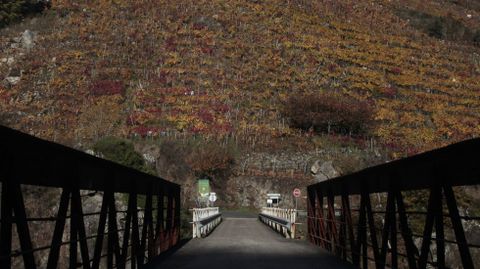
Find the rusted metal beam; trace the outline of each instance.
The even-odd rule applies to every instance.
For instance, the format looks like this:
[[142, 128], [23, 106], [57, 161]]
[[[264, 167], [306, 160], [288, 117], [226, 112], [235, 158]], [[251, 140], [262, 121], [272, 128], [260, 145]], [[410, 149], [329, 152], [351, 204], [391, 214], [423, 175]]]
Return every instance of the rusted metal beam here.
[[158, 254], [162, 252], [162, 244], [164, 237], [164, 192], [163, 188], [158, 189], [157, 202], [157, 213], [156, 217], [155, 238], [155, 247], [156, 249]]
[[340, 218], [339, 239], [339, 252], [340, 250], [339, 256], [344, 260], [348, 259], [347, 258], [347, 247], [346, 249], [347, 243], [347, 227], [346, 216], [347, 212], [346, 211], [346, 207], [343, 195], [341, 198], [341, 213]]
[[[0, 147], [2, 154], [0, 154], [0, 163], [10, 163], [9, 167], [15, 175], [15, 183], [29, 185], [60, 188], [69, 187], [74, 180], [80, 190], [103, 191], [106, 185], [115, 185], [114, 192], [129, 194], [131, 186], [131, 180], [136, 179], [136, 190], [139, 195], [146, 195], [151, 188], [156, 189], [167, 186], [170, 190], [174, 190], [180, 188], [177, 184], [104, 159], [99, 158], [65, 146], [31, 136], [15, 130], [0, 126]], [[72, 164], [76, 164], [75, 174], [72, 178]], [[0, 177], [0, 182], [4, 181], [5, 177]]]
[[32, 250], [33, 248], [29, 228], [27, 223], [26, 218], [25, 206], [21, 189], [19, 184], [13, 183], [9, 186], [10, 198], [12, 201], [12, 205], [15, 216], [16, 221], [16, 225], [18, 236], [23, 254], [23, 259], [25, 267], [35, 269], [36, 267], [35, 259]]
[[442, 175], [442, 184], [446, 186], [458, 186], [475, 185], [479, 184], [480, 172], [480, 167], [477, 154], [480, 150], [480, 138], [465, 141], [410, 157], [394, 161], [369, 168], [345, 176], [339, 177], [312, 185], [318, 191], [325, 195], [329, 192], [336, 196], [341, 195], [345, 190], [351, 195], [360, 194], [364, 185], [369, 185], [368, 191], [371, 193], [386, 192], [390, 189], [393, 180], [398, 191], [428, 189], [432, 186], [433, 183], [438, 181], [438, 174]]
[[446, 201], [451, 219], [452, 224], [455, 235], [460, 255], [462, 260], [462, 264], [464, 268], [474, 268], [474, 267], [470, 251], [468, 247], [467, 242], [465, 235], [464, 230], [459, 214], [456, 199], [451, 187], [445, 187], [444, 190]]
[[377, 234], [375, 226], [374, 217], [372, 211], [371, 201], [369, 193], [365, 192], [365, 200], [366, 212], [368, 223], [370, 234], [370, 238], [372, 245], [373, 252], [374, 258], [377, 263], [377, 268], [379, 268], [381, 263], [379, 249], [377, 238]]
[[107, 236], [109, 252], [106, 254], [113, 255], [116, 264], [120, 263], [121, 252], [119, 242], [118, 228], [117, 221], [117, 211], [115, 201], [115, 195], [109, 196], [108, 221], [108, 238]]
[[329, 248], [332, 251], [338, 256], [339, 252], [338, 243], [338, 235], [337, 231], [336, 220], [334, 204], [334, 198], [333, 194], [329, 193], [327, 196], [327, 235], [326, 239], [330, 241]]
[[391, 211], [389, 212], [391, 219], [390, 229], [391, 233], [390, 232], [391, 246], [391, 267], [394, 268], [398, 268], [398, 257], [397, 236], [397, 226], [395, 202], [394, 194], [395, 193], [391, 192], [392, 198]]
[[442, 188], [437, 186], [433, 187], [433, 191], [437, 192], [434, 210], [435, 221], [435, 225], [437, 253], [437, 267], [441, 269], [445, 268], [445, 240], [444, 232], [443, 209], [443, 201]]
[[312, 236], [314, 232], [315, 227], [314, 224], [314, 219], [316, 218], [315, 209], [315, 195], [313, 191], [313, 189], [309, 188], [307, 190], [308, 201], [307, 199], [307, 217], [308, 215], [307, 220], [308, 239], [311, 243], [315, 244], [315, 238]]
[[[62, 238], [64, 231], [66, 219], [70, 197], [70, 193], [71, 193], [69, 189], [63, 189], [61, 196], [60, 201], [59, 207], [57, 215], [58, 220], [56, 221], [53, 235], [51, 243], [50, 253], [48, 258], [47, 269], [53, 269], [57, 268], [59, 256], [60, 248], [61, 248]], [[9, 267], [4, 267], [7, 268]]]
[[179, 242], [180, 238], [180, 234], [181, 216], [181, 200], [180, 191], [179, 189], [175, 189], [174, 191], [173, 189], [174, 195], [174, 200], [175, 204], [174, 213], [174, 233], [173, 237], [174, 241], [173, 244], [175, 245]]
[[394, 192], [397, 203], [400, 227], [401, 232], [406, 249], [408, 262], [410, 269], [415, 269], [417, 264], [416, 263], [416, 257], [418, 254], [418, 250], [413, 242], [412, 233], [409, 227], [406, 213], [404, 201], [401, 192], [396, 190]]
[[125, 230], [123, 235], [123, 239], [121, 255], [120, 260], [117, 264], [117, 267], [122, 268], [126, 268], [126, 263], [128, 255], [128, 250], [130, 239], [130, 232], [132, 220], [132, 211], [133, 213], [135, 209], [133, 206], [132, 195], [131, 193], [128, 197], [128, 205], [127, 214], [125, 220]]
[[431, 239], [435, 218], [434, 212], [435, 204], [439, 199], [435, 197], [439, 194], [437, 191], [431, 189], [430, 192], [427, 211], [426, 214], [426, 218], [424, 228], [422, 245], [419, 259], [418, 264], [419, 268], [425, 268], [427, 264], [428, 257], [430, 249]]
[[69, 269], [73, 269], [77, 268], [78, 236], [78, 215], [79, 213], [75, 205], [74, 206], [75, 201], [74, 197], [75, 193], [79, 190], [73, 189], [72, 188], [71, 195], [71, 202], [70, 211], [71, 211], [69, 241], [70, 239], [69, 250]]
[[[479, 216], [460, 216], [458, 207], [452, 187], [459, 186], [480, 185], [480, 167], [475, 160], [480, 146], [480, 139], [474, 139], [405, 159], [371, 168], [346, 176], [308, 186], [308, 230], [310, 242], [319, 245], [359, 267], [366, 268], [374, 263], [376, 268], [396, 268], [407, 265], [411, 268], [425, 268], [429, 265], [441, 268], [447, 268], [446, 244], [457, 244], [463, 268], [474, 268], [470, 249], [479, 247], [467, 241], [462, 221], [476, 220]], [[426, 212], [417, 209], [407, 211], [407, 205], [404, 200], [402, 192], [418, 190], [430, 191]], [[419, 220], [423, 221], [423, 239], [420, 252], [413, 239], [419, 237], [418, 232], [413, 233], [410, 226]], [[338, 196], [342, 201], [342, 209], [335, 209], [333, 203]], [[431, 257], [430, 248], [432, 239], [436, 241], [435, 257]], [[327, 219], [323, 215], [323, 197], [327, 197]], [[380, 230], [380, 224], [375, 222], [376, 214], [381, 214], [383, 225]], [[378, 201], [374, 208], [370, 195], [378, 195]], [[349, 203], [350, 198], [358, 204], [358, 208], [351, 209]], [[382, 193], [386, 194], [387, 201], [385, 208], [381, 199]], [[450, 229], [455, 236], [455, 240], [445, 237], [451, 233], [445, 229]], [[356, 228], [356, 239], [353, 232], [347, 233], [349, 227]], [[448, 218], [453, 222], [451, 226], [445, 224], [444, 219]], [[346, 237], [350, 237], [350, 252], [346, 252], [348, 241]], [[444, 200], [448, 209], [448, 213], [444, 213]], [[381, 236], [381, 243], [377, 241], [377, 231]], [[341, 211], [340, 219], [332, 216]], [[434, 226], [436, 235], [432, 238]], [[386, 209], [377, 209], [378, 205]], [[413, 195], [424, 195], [422, 192]], [[359, 195], [360, 199], [353, 198]], [[457, 175], [452, 179], [453, 174]]]
[[[140, 235], [138, 216], [137, 214], [133, 214], [132, 217], [132, 250], [131, 259], [132, 269], [142, 266], [139, 262], [140, 253]], [[131, 195], [132, 202], [132, 206], [133, 208], [137, 208], [137, 194], [135, 188], [130, 195]]]
[[12, 209], [11, 200], [9, 187], [10, 183], [5, 180], [2, 185], [1, 210], [1, 218], [0, 245], [0, 268], [11, 268], [11, 261], [12, 239]]
[[152, 202], [153, 204], [152, 194], [150, 191], [147, 195], [146, 204], [145, 218], [144, 223], [146, 223], [147, 231], [146, 236], [147, 234], [147, 244], [148, 260], [146, 261], [150, 261], [155, 255], [154, 250], [154, 237], [153, 220], [152, 209], [153, 207]]
[[[317, 190], [316, 189], [317, 211], [317, 216], [316, 220], [318, 228], [317, 230], [318, 232], [316, 236], [319, 238], [326, 239], [326, 233], [325, 224], [324, 211], [323, 204], [324, 206], [323, 199], [323, 195]], [[320, 243], [324, 248], [328, 248], [328, 244], [326, 240], [321, 240]]]
[[98, 269], [100, 265], [101, 256], [102, 256], [103, 241], [105, 232], [107, 215], [108, 211], [109, 202], [109, 196], [113, 196], [113, 193], [109, 191], [105, 191], [103, 194], [102, 204], [101, 208], [101, 212], [99, 218], [99, 222], [98, 226], [96, 242], [94, 252], [94, 257], [92, 263], [92, 269]]
[[87, 239], [87, 234], [85, 229], [85, 225], [81, 199], [80, 194], [80, 190], [77, 189], [72, 192], [72, 212], [75, 212], [76, 216], [75, 220], [72, 216], [72, 221], [78, 223], [77, 228], [79, 239], [81, 256], [82, 258], [82, 267], [85, 269], [90, 269], [90, 262], [88, 246]]
[[[350, 201], [347, 195], [343, 193], [342, 198], [342, 207], [344, 208], [345, 220], [347, 226], [348, 234], [350, 245], [350, 250], [353, 261], [353, 256], [357, 254], [354, 253], [355, 247], [355, 246], [354, 225], [352, 219], [350, 204]], [[346, 248], [346, 243], [345, 246]]]
[[380, 263], [380, 268], [385, 268], [386, 257], [387, 253], [389, 238], [391, 230], [392, 222], [392, 212], [395, 213], [395, 208], [394, 204], [393, 195], [391, 191], [388, 193], [387, 200], [386, 211], [384, 219], [384, 223], [382, 233], [382, 242], [381, 240], [382, 245], [381, 247], [380, 254], [378, 262]]
[[168, 245], [167, 247], [170, 247], [172, 242], [173, 226], [174, 222], [173, 217], [174, 217], [174, 213], [173, 200], [174, 200], [172, 191], [171, 193], [170, 191], [167, 196], [167, 202], [166, 229]]
[[[167, 181], [112, 162], [101, 159], [67, 147], [27, 135], [17, 131], [0, 126], [0, 168], [0, 181], [2, 188], [0, 234], [0, 267], [7, 269], [13, 266], [13, 258], [21, 255], [25, 268], [36, 268], [35, 252], [50, 249], [46, 268], [58, 268], [61, 246], [69, 246], [65, 256], [68, 268], [99, 269], [102, 261], [106, 261], [107, 268], [124, 268], [129, 254], [131, 269], [144, 264], [144, 251], [147, 247], [149, 260], [159, 253], [154, 245], [165, 246], [164, 250], [178, 243], [180, 223], [180, 186]], [[23, 198], [22, 185], [61, 188], [57, 217], [27, 217]], [[50, 246], [32, 247], [34, 245], [30, 236], [29, 221], [56, 221]], [[123, 227], [118, 228], [115, 200], [118, 194], [129, 195], [128, 209], [123, 212], [127, 215]], [[82, 198], [104, 193], [100, 212], [83, 213]], [[98, 217], [98, 229], [96, 235], [86, 234], [84, 216]], [[163, 232], [163, 196], [168, 195], [167, 221], [168, 235]], [[141, 210], [137, 208], [137, 194], [147, 195], [146, 207]], [[13, 236], [17, 236], [21, 247], [13, 253], [12, 246]], [[87, 240], [95, 240], [92, 259], [90, 257]], [[158, 197], [158, 208], [154, 209], [152, 204], [153, 196]], [[157, 223], [154, 230], [153, 210], [157, 210]], [[18, 234], [12, 235], [12, 224], [15, 224]], [[104, 254], [104, 238], [107, 234], [107, 250]], [[118, 233], [123, 231], [122, 247]], [[81, 195], [81, 190], [89, 190], [89, 194]], [[143, 214], [144, 217], [139, 224], [139, 214]], [[66, 231], [65, 226], [68, 220], [70, 229]], [[70, 215], [67, 214], [70, 206]]]
[[362, 194], [361, 197], [360, 205], [359, 218], [357, 230], [357, 239], [355, 252], [359, 254], [353, 257], [353, 261], [352, 261], [354, 265], [359, 267], [360, 265], [360, 261], [361, 255], [363, 258], [363, 268], [366, 268], [368, 260], [367, 261], [367, 256], [366, 249], [367, 251], [366, 232], [366, 215], [365, 194]]

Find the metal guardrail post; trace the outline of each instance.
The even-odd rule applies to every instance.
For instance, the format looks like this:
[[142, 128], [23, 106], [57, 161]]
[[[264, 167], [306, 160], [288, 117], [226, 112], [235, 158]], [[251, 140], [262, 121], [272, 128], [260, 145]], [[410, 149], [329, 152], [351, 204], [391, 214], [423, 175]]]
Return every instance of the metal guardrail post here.
[[287, 238], [295, 238], [297, 210], [293, 209], [273, 208], [267, 207], [263, 207], [259, 215], [259, 219], [267, 225], [271, 227], [278, 232], [282, 234]]
[[222, 219], [221, 214], [218, 207], [213, 207], [209, 208], [192, 208], [192, 238], [203, 238], [214, 230], [220, 223]]

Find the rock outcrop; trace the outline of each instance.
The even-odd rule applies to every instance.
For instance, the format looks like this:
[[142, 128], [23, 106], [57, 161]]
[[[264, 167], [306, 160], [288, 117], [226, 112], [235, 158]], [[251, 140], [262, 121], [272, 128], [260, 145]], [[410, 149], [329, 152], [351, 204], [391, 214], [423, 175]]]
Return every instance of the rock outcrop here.
[[340, 176], [340, 173], [337, 171], [333, 165], [333, 161], [325, 161], [317, 160], [312, 166], [310, 170], [311, 175], [315, 178], [315, 182], [320, 182], [334, 178]]

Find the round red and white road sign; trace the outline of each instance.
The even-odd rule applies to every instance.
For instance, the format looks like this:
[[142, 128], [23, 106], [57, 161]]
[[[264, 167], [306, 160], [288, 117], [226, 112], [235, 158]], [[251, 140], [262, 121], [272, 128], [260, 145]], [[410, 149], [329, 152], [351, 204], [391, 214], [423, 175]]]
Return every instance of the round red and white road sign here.
[[301, 196], [301, 190], [297, 188], [296, 187], [293, 191], [293, 196], [297, 198]]

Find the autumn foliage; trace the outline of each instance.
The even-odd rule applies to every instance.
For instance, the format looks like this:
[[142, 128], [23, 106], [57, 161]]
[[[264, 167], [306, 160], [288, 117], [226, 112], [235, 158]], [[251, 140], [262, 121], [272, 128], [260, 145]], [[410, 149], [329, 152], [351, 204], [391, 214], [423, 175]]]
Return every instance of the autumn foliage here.
[[318, 93], [320, 94], [314, 94], [296, 95], [289, 98], [285, 104], [284, 115], [290, 119], [290, 123], [292, 127], [304, 130], [304, 131], [313, 130], [319, 133], [353, 135], [363, 135], [368, 134], [372, 126], [373, 122], [374, 111], [371, 104], [335, 94]]
[[[282, 113], [284, 104], [292, 97], [302, 95], [318, 95], [320, 89], [331, 89], [360, 103], [349, 104], [342, 101], [336, 105], [349, 107], [342, 110], [344, 119], [335, 120], [335, 124], [314, 124], [319, 132], [342, 134], [362, 135], [368, 133], [382, 145], [393, 145], [403, 152], [423, 151], [480, 135], [480, 48], [468, 43], [443, 42], [420, 31], [396, 13], [399, 8], [418, 11], [436, 17], [450, 16], [472, 30], [480, 26], [479, 4], [444, 1], [439, 6], [433, 1], [407, 0], [403, 1], [299, 0], [226, 1], [221, 0], [137, 1], [87, 1], [55, 0], [49, 12], [37, 18], [37, 25], [27, 25], [37, 37], [33, 51], [17, 57], [11, 43], [22, 33], [13, 28], [0, 34], [0, 52], [7, 58], [0, 65], [0, 110], [8, 115], [10, 126], [46, 138], [73, 145], [85, 144], [85, 139], [94, 141], [106, 135], [125, 136], [133, 138], [192, 137], [201, 136], [218, 141], [232, 139], [253, 148], [283, 141], [301, 141], [304, 137], [297, 127], [290, 125]], [[3, 81], [13, 69], [24, 70], [20, 82], [14, 85]], [[360, 106], [374, 109], [371, 115]], [[8, 55], [13, 55], [15, 59], [11, 64]], [[374, 129], [368, 122], [374, 118]]]
[[91, 94], [95, 96], [110, 95], [116, 95], [114, 94], [123, 95], [125, 94], [125, 88], [123, 84], [121, 82], [117, 81], [101, 80], [102, 81], [97, 81], [93, 83], [90, 89]]
[[235, 159], [233, 153], [227, 148], [219, 145], [215, 143], [207, 143], [190, 152], [190, 153], [186, 158], [186, 162], [189, 166], [192, 171], [198, 176], [206, 176], [212, 178], [218, 177], [224, 174], [229, 172], [232, 168], [234, 164]]

